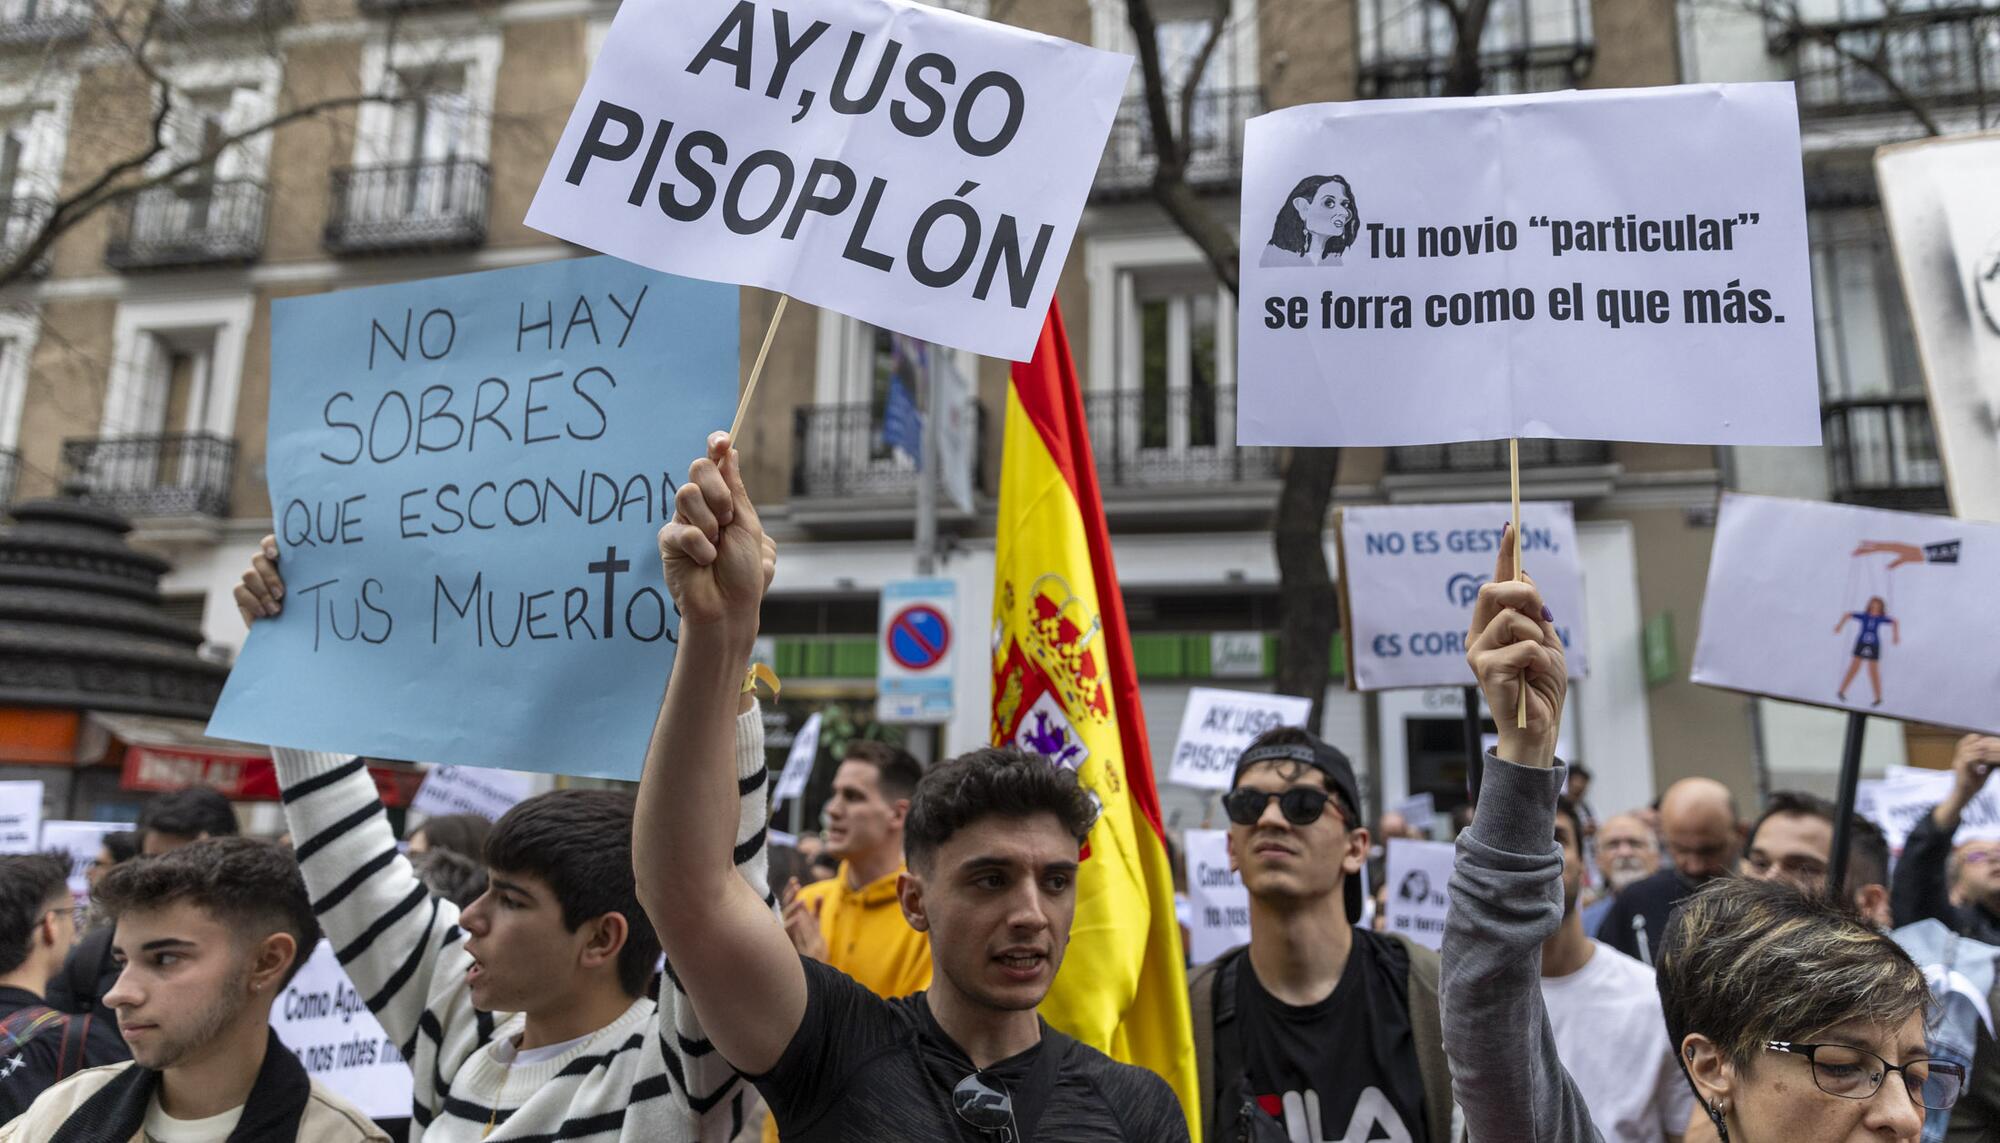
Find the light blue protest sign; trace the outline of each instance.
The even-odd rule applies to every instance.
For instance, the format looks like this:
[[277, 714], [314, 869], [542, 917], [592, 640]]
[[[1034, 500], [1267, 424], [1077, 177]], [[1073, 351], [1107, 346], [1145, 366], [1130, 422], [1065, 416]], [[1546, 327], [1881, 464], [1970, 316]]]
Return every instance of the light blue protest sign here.
[[600, 257], [274, 301], [267, 473], [286, 589], [281, 616], [256, 622], [208, 728], [220, 738], [401, 759], [636, 779], [677, 641], [678, 619], [662, 582], [655, 535], [672, 513], [676, 484], [714, 429], [727, 426], [737, 394], [737, 292], [734, 287], [682, 279]]

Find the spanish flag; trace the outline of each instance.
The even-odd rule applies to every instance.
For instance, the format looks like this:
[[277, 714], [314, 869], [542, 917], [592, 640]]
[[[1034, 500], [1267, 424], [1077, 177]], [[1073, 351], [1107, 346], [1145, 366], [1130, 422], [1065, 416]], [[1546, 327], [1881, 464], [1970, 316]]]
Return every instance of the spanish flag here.
[[1077, 910], [1067, 955], [1041, 1012], [1053, 1025], [1122, 1061], [1150, 1068], [1174, 1086], [1196, 1139], [1200, 1138], [1198, 1090], [1183, 958], [1159, 802], [1151, 766], [1130, 642], [1076, 375], [1059, 309], [1053, 303], [1032, 361], [1014, 364], [1007, 397], [998, 517], [993, 644], [993, 742], [1036, 751], [1073, 770], [1102, 806], [1080, 865]]

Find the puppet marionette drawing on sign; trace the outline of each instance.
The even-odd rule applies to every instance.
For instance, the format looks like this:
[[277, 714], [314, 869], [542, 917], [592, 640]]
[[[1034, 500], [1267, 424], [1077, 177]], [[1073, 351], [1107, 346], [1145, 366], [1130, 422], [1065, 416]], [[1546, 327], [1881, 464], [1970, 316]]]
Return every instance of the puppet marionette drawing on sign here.
[[1901, 542], [1862, 541], [1850, 556], [1858, 562], [1879, 554], [1892, 557], [1885, 566], [1860, 562], [1851, 564], [1846, 599], [1857, 597], [1864, 575], [1871, 590], [1879, 583], [1881, 592], [1870, 595], [1862, 610], [1843, 613], [1833, 631], [1838, 635], [1852, 619], [1859, 627], [1848, 667], [1836, 694], [1844, 702], [1846, 693], [1865, 663], [1873, 696], [1872, 705], [1880, 706], [1883, 694], [1880, 669], [1883, 627], [1888, 629], [1892, 645], [1900, 645], [1900, 625], [1892, 614], [1893, 582], [1890, 572], [1907, 564], [1957, 563], [1959, 544], [1953, 541], [1923, 546]]
[[1277, 211], [1271, 238], [1258, 264], [1263, 268], [1340, 265], [1342, 253], [1356, 241], [1361, 225], [1352, 187], [1342, 175], [1311, 175], [1298, 182]]

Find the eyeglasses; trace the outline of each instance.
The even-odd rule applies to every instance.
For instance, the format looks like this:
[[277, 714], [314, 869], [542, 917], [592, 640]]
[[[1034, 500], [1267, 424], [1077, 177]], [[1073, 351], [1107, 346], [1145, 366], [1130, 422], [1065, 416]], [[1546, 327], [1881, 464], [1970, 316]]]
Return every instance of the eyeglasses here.
[[1912, 1101], [1929, 1110], [1947, 1110], [1954, 1105], [1962, 1089], [1965, 1076], [1964, 1067], [1946, 1060], [1920, 1059], [1899, 1066], [1870, 1051], [1843, 1044], [1807, 1044], [1772, 1041], [1764, 1045], [1768, 1050], [1803, 1056], [1808, 1060], [1815, 1084], [1822, 1091], [1841, 1098], [1869, 1099], [1877, 1092], [1890, 1072], [1898, 1072]]
[[[1271, 800], [1276, 799], [1281, 812], [1287, 821], [1296, 826], [1310, 825], [1323, 815], [1332, 796], [1331, 792], [1299, 785], [1279, 793], [1244, 787], [1231, 791], [1222, 800], [1227, 815], [1232, 822], [1244, 826], [1254, 825], [1263, 815]], [[1337, 806], [1334, 815], [1345, 825], [1347, 819]]]
[[1004, 1143], [1018, 1143], [1019, 1134], [1014, 1115], [1011, 1095], [1005, 1085], [975, 1071], [958, 1083], [951, 1094], [954, 1110], [963, 1121], [979, 1130], [997, 1134]]

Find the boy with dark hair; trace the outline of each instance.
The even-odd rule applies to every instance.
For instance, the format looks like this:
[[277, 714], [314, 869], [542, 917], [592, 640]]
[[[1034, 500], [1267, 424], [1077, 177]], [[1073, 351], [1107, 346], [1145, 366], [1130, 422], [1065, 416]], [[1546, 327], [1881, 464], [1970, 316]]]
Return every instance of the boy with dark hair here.
[[45, 1005], [42, 995], [75, 938], [73, 902], [67, 886], [68, 862], [59, 854], [0, 855], [0, 1124], [19, 1116], [44, 1089], [81, 1069], [123, 1059], [126, 1053], [114, 1030], [91, 1015], [70, 1016]]
[[1400, 936], [1361, 929], [1362, 869], [1371, 848], [1353, 768], [1344, 753], [1300, 727], [1275, 727], [1260, 734], [1236, 761], [1232, 788], [1225, 798], [1230, 861], [1250, 895], [1251, 940], [1193, 973], [1189, 985], [1206, 1136], [1212, 1139], [1388, 1138], [1446, 1143], [1453, 1137], [1450, 1080], [1442, 1045], [1437, 954]]
[[1065, 1143], [1172, 1143], [1189, 1135], [1172, 1089], [1149, 1071], [1121, 1064], [1045, 1026], [1035, 1014], [1062, 961], [1076, 907], [1075, 876], [1096, 809], [1071, 772], [1015, 750], [984, 750], [947, 762], [925, 776], [912, 796], [904, 833], [909, 870], [898, 882], [900, 906], [910, 925], [930, 935], [933, 986], [904, 999], [884, 1000], [831, 967], [800, 957], [764, 903], [731, 872], [731, 851], [741, 842], [722, 812], [736, 793], [726, 760], [742, 743], [725, 705], [748, 665], [766, 579], [756, 574], [763, 534], [725, 434], [717, 434], [676, 497], [677, 516], [659, 535], [665, 576], [683, 620], [679, 648], [646, 765], [634, 846], [641, 898], [661, 926], [668, 956], [724, 1058], [748, 1074], [764, 1095], [786, 1142], [1035, 1139]]
[[[632, 799], [613, 790], [560, 790], [526, 799], [501, 818], [485, 841], [488, 888], [464, 909], [431, 894], [399, 851], [373, 781], [358, 757], [278, 748], [274, 753], [286, 814], [314, 906], [343, 967], [414, 1072], [413, 1143], [534, 1138], [659, 1143], [727, 1139], [742, 1127], [744, 1086], [706, 1040], [670, 970], [657, 1001], [648, 994], [659, 942], [634, 893]], [[775, 903], [764, 882], [765, 783], [761, 718], [751, 694], [737, 686], [723, 700], [737, 731], [730, 831], [739, 838], [732, 873], [768, 911]], [[281, 610], [276, 541], [268, 537], [235, 596], [246, 623]], [[765, 575], [774, 564], [774, 549], [761, 554]]]
[[[156, 856], [209, 837], [235, 837], [240, 831], [231, 803], [220, 792], [206, 787], [191, 787], [156, 795], [142, 811], [136, 831], [141, 856]], [[119, 974], [119, 967], [110, 953], [110, 927], [100, 925], [78, 941], [48, 989], [49, 1005], [67, 1012], [92, 1015], [108, 1029], [117, 1029], [116, 1017], [103, 998]]]
[[134, 1060], [84, 1071], [46, 1090], [22, 1116], [0, 1131], [0, 1143], [72, 1143], [133, 1140], [215, 1143], [233, 1140], [386, 1143], [386, 1136], [355, 1108], [315, 1083], [270, 1027], [271, 1007], [320, 937], [304, 885], [290, 855], [274, 843], [241, 838], [204, 840], [155, 858], [123, 864], [98, 885], [97, 904], [114, 920], [114, 949], [125, 965], [107, 999], [116, 1012]]

